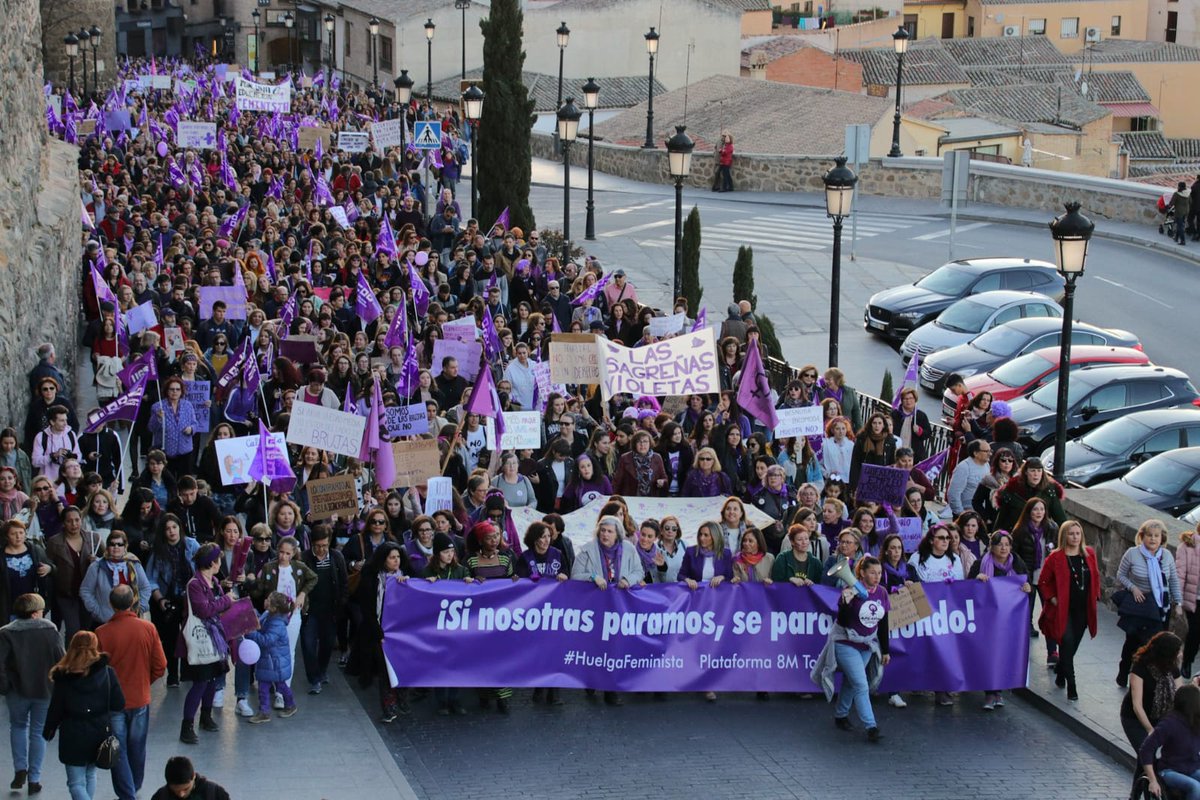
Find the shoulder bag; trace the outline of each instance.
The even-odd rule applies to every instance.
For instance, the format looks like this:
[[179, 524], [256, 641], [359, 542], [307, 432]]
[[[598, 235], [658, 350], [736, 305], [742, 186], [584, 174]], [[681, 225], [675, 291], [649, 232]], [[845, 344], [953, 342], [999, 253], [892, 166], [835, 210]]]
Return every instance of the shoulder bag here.
[[[106, 770], [111, 770], [118, 760], [121, 752], [120, 740], [113, 734], [110, 727], [106, 726], [108, 734], [99, 746], [94, 760], [97, 767]], [[108, 699], [111, 695], [111, 671], [105, 666], [106, 678], [106, 707], [104, 712], [107, 716], [109, 712], [107, 707]]]

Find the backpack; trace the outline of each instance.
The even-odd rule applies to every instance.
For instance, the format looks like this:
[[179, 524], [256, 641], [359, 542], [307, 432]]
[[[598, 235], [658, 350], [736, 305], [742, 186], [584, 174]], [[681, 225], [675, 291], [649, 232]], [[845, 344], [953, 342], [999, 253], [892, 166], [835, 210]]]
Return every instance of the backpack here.
[[[67, 432], [72, 449], [78, 449], [77, 444], [77, 438], [73, 430], [67, 427]], [[41, 443], [43, 452], [47, 452], [49, 441], [49, 436], [46, 430], [43, 430], [41, 434]]]

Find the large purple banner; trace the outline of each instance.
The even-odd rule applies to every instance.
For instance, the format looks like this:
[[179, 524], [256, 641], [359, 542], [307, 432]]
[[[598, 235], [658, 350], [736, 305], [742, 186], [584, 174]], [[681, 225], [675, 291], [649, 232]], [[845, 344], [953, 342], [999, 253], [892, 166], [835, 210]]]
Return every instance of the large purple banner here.
[[[384, 651], [398, 686], [485, 686], [587, 688], [621, 691], [747, 691], [818, 692], [809, 674], [828, 637], [838, 592], [828, 587], [799, 588], [791, 585], [728, 584], [691, 591], [684, 585], [656, 585], [628, 590], [599, 590], [589, 582], [490, 581], [484, 584], [416, 580], [388, 585], [384, 609]], [[885, 671], [883, 691], [986, 691], [1026, 685], [1030, 618], [1027, 595], [1021, 591], [1019, 579], [998, 578], [987, 582], [971, 581], [923, 586], [935, 614], [890, 634], [892, 661]]]

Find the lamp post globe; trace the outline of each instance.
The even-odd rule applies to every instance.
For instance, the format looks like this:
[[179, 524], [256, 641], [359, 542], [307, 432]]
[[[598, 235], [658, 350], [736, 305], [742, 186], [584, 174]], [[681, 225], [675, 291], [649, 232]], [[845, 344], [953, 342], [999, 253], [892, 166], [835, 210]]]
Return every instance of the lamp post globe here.
[[905, 54], [907, 51], [910, 38], [910, 34], [904, 26], [900, 26], [892, 36], [895, 51], [897, 58], [897, 68], [895, 93], [896, 97], [892, 145], [887, 157], [901, 157], [900, 142], [901, 100], [903, 64]]

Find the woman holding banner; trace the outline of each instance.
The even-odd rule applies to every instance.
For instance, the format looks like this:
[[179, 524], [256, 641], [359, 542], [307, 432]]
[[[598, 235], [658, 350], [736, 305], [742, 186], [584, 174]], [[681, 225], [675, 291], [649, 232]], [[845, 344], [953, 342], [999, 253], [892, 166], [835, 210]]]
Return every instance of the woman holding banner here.
[[858, 432], [854, 444], [848, 482], [852, 492], [856, 490], [863, 465], [890, 466], [895, 462], [896, 440], [888, 431], [888, 420], [882, 413], [876, 412], [871, 414], [863, 428]]
[[350, 599], [358, 607], [360, 623], [357, 628], [357, 635], [351, 659], [363, 687], [368, 687], [374, 678], [378, 680], [382, 712], [381, 721], [385, 723], [394, 722], [398, 715], [410, 713], [406, 688], [398, 689], [391, 687], [382, 647], [383, 639], [382, 618], [385, 593], [388, 581], [405, 579], [402, 569], [403, 554], [399, 544], [388, 540], [375, 549], [367, 566], [363, 570], [357, 593]]
[[[1025, 561], [1018, 555], [1013, 552], [1013, 536], [1006, 531], [997, 531], [991, 540], [989, 551], [972, 566], [968, 578], [977, 579], [985, 582], [994, 577], [1019, 576], [1026, 578], [1021, 588], [1028, 595], [1032, 589], [1029, 579], [1029, 569]], [[991, 711], [1004, 705], [1002, 692], [998, 690], [985, 692], [984, 711]]]

